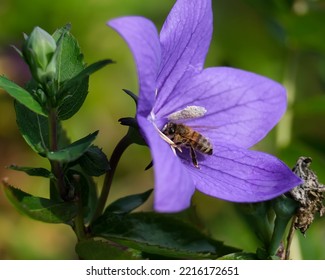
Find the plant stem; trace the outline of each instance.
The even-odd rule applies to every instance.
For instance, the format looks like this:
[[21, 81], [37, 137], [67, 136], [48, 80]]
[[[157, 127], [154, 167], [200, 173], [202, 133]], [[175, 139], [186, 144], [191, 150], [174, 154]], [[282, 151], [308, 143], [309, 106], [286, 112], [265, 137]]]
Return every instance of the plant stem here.
[[128, 132], [120, 141], [115, 148], [112, 154], [110, 161], [110, 168], [106, 173], [103, 185], [100, 196], [98, 202], [98, 204], [91, 223], [95, 221], [102, 213], [104, 209], [110, 190], [113, 178], [119, 161], [122, 155], [129, 145], [130, 146], [133, 142]]
[[[49, 141], [50, 151], [57, 151], [58, 149], [58, 122], [57, 109], [53, 108], [49, 110]], [[65, 200], [66, 199], [67, 191], [64, 180], [64, 175], [61, 164], [59, 162], [55, 161], [51, 161], [52, 170], [57, 180], [56, 185], [57, 190], [60, 195], [61, 198]]]
[[290, 254], [290, 250], [291, 246], [295, 231], [295, 227], [294, 226], [297, 219], [297, 216], [294, 216], [292, 220], [292, 221], [289, 232], [287, 238], [287, 242], [286, 246], [284, 259], [287, 260], [289, 260]]
[[86, 237], [85, 227], [84, 223], [83, 210], [83, 203], [81, 199], [81, 197], [79, 197], [77, 202], [78, 208], [78, 213], [74, 220], [74, 226], [73, 228], [79, 241], [85, 239]]
[[52, 151], [56, 151], [58, 148], [58, 143], [57, 138], [58, 140], [57, 129], [57, 113], [56, 109], [50, 109], [49, 114], [49, 140], [50, 150]]
[[271, 256], [275, 255], [279, 247], [283, 237], [288, 223], [290, 219], [291, 218], [284, 218], [276, 217], [275, 221], [273, 234], [271, 240], [268, 250], [269, 255]]

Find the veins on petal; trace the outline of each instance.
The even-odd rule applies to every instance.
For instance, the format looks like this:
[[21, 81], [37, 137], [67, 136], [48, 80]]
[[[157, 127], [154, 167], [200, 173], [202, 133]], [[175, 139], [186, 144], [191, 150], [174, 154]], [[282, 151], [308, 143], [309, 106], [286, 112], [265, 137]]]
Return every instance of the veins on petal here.
[[[205, 21], [206, 13], [206, 6], [202, 6], [198, 3], [199, 7], [195, 7], [194, 10], [205, 10], [204, 14], [197, 14], [195, 19], [186, 20], [177, 19], [180, 36], [173, 36], [177, 38], [170, 38], [170, 40], [178, 40], [171, 44], [174, 49], [170, 49], [170, 43], [165, 40], [162, 44], [166, 52], [162, 51], [167, 55], [163, 59], [163, 64], [158, 74], [158, 81], [163, 73], [163, 79], [159, 83], [159, 88], [163, 89], [168, 82], [173, 81], [173, 86], [167, 93], [164, 103], [168, 101], [177, 86], [178, 82], [171, 78], [177, 70], [182, 64], [187, 66], [176, 80], [181, 81], [188, 72], [198, 73], [202, 70], [205, 54], [202, 60], [197, 61], [197, 57], [200, 50], [201, 46], [210, 43], [210, 38], [207, 42], [206, 37], [209, 37], [210, 29], [208, 28], [201, 32], [200, 30], [203, 21]], [[191, 26], [191, 30], [187, 30], [185, 24], [190, 24], [191, 21], [195, 23]], [[194, 47], [193, 42], [197, 42]], [[183, 41], [186, 41], [184, 46]]]

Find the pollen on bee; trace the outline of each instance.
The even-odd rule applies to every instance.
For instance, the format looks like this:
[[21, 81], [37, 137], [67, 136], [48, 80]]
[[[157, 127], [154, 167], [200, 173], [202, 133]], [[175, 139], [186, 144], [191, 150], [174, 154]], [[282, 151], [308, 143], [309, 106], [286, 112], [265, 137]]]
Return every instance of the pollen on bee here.
[[200, 106], [196, 106], [194, 105], [192, 106], [188, 106], [181, 110], [177, 111], [173, 113], [168, 116], [168, 120], [175, 120], [188, 119], [201, 117], [205, 115], [207, 111], [204, 107]]

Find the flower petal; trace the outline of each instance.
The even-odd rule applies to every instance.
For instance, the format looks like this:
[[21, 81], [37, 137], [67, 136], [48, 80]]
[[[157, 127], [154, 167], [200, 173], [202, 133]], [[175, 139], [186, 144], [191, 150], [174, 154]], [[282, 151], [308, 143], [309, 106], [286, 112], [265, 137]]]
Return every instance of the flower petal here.
[[161, 98], [158, 98], [157, 102], [164, 103], [166, 99], [180, 79], [185, 75], [189, 75], [202, 70], [204, 62], [210, 43], [212, 35], [212, 13], [211, 0], [177, 0], [166, 20], [160, 33], [160, 37], [162, 52], [162, 58], [160, 70], [157, 82], [158, 94]]
[[149, 146], [153, 157], [155, 181], [154, 198], [154, 207], [156, 211], [165, 212], [177, 212], [185, 209], [190, 206], [191, 198], [195, 190], [195, 187], [190, 175], [178, 157], [174, 155], [169, 145], [161, 139], [151, 123], [146, 119], [138, 115], [138, 122]]
[[199, 162], [200, 170], [187, 164], [185, 164], [191, 173], [196, 185], [197, 189], [206, 194], [225, 200], [236, 202], [255, 202], [268, 200], [278, 196], [288, 191], [301, 183], [301, 179], [296, 176], [285, 164], [275, 157], [261, 152], [252, 151], [232, 146], [224, 145], [216, 145], [213, 155], [204, 157], [204, 159]]
[[138, 108], [139, 112], [145, 111], [145, 114], [149, 113], [154, 101], [154, 94], [156, 87], [156, 80], [158, 73], [160, 62], [161, 52], [159, 38], [157, 30], [153, 23], [149, 20], [142, 17], [133, 16], [131, 17], [124, 17], [111, 20], [107, 24], [118, 32], [125, 40], [128, 44], [135, 58], [139, 78], [140, 94]]
[[275, 126], [282, 116], [286, 108], [286, 92], [283, 86], [265, 77], [245, 71], [226, 67], [218, 67], [216, 68], [208, 68], [190, 79], [185, 79], [178, 85], [173, 94], [160, 110], [156, 113], [157, 119], [166, 119], [166, 116], [187, 106], [194, 105], [204, 107], [207, 111], [206, 116], [199, 118], [190, 120], [186, 123], [190, 126], [198, 126], [215, 127], [203, 133], [213, 142], [219, 142], [231, 144], [248, 149], [259, 141]]

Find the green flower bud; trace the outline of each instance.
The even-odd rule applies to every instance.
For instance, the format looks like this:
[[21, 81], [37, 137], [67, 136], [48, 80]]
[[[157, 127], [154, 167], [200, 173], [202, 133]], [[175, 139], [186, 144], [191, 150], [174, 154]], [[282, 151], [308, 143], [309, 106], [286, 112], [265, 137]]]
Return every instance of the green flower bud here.
[[23, 54], [25, 59], [29, 66], [33, 76], [37, 81], [43, 83], [54, 78], [56, 73], [56, 62], [55, 55], [57, 47], [56, 42], [52, 36], [42, 29], [38, 27], [35, 27], [29, 37], [27, 37], [23, 47]]
[[296, 201], [290, 198], [283, 195], [282, 195], [273, 200], [273, 207], [277, 217], [285, 220], [288, 219], [292, 218], [295, 215], [299, 205]]

